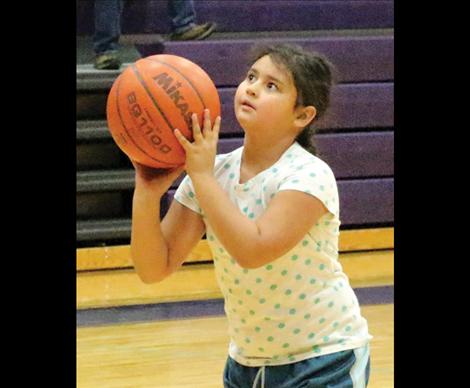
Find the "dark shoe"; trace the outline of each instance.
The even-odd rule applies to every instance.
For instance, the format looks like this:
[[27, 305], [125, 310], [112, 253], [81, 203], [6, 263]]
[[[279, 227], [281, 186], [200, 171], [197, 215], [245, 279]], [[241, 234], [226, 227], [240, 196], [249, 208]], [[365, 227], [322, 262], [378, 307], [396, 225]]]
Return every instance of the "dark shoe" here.
[[183, 40], [200, 40], [204, 39], [210, 35], [215, 29], [217, 25], [213, 22], [209, 22], [201, 25], [196, 25], [188, 30], [181, 33], [175, 33], [170, 34], [170, 40], [178, 41]]
[[116, 70], [120, 68], [121, 64], [121, 62], [116, 53], [103, 53], [105, 54], [100, 54], [95, 57], [94, 67], [97, 69], [102, 70]]

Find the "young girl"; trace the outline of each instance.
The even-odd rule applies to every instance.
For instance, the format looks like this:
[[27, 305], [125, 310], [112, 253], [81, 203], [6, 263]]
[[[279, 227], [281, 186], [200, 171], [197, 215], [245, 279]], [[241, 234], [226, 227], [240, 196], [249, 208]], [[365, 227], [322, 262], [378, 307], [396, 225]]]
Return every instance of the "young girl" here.
[[133, 203], [131, 253], [139, 277], [147, 283], [160, 281], [178, 269], [188, 254], [205, 233], [213, 255], [216, 276], [224, 297], [231, 341], [223, 378], [225, 387], [278, 387], [289, 388], [312, 387], [366, 387], [369, 375], [369, 334], [366, 320], [361, 316], [358, 301], [338, 260], [339, 202], [335, 177], [327, 164], [317, 157], [310, 141], [313, 130], [310, 124], [323, 115], [328, 105], [332, 79], [331, 66], [326, 58], [290, 45], [275, 45], [261, 48], [256, 52], [248, 73], [237, 89], [234, 101], [235, 115], [245, 133], [244, 146], [224, 155], [216, 155], [221, 117], [212, 124], [206, 111], [202, 130], [195, 114], [192, 121], [194, 140], [191, 144], [177, 129], [175, 134], [186, 152], [186, 176], [177, 191], [169, 210], [160, 224], [160, 199], [183, 169], [176, 169], [163, 176], [135, 163], [136, 179]]

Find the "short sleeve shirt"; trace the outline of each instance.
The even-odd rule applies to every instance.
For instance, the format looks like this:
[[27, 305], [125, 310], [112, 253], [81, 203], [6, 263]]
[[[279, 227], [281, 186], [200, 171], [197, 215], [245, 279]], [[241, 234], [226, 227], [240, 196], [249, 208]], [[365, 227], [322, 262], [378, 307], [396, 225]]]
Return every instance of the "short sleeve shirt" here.
[[217, 238], [198, 203], [190, 178], [186, 176], [175, 194], [176, 200], [201, 215], [206, 226], [206, 236], [213, 255], [216, 277], [225, 301], [225, 312], [228, 318], [230, 339], [229, 356], [241, 364], [247, 366], [280, 365], [300, 361], [308, 358], [363, 346], [372, 338], [368, 332], [367, 321], [362, 317], [357, 298], [338, 260], [339, 214], [339, 197], [335, 178], [331, 169], [324, 161], [308, 152], [296, 142], [289, 147], [275, 164], [244, 183], [240, 184], [240, 166], [243, 146], [227, 154], [217, 156], [214, 171], [217, 181], [228, 194], [231, 200], [246, 217], [255, 220], [265, 211], [273, 197], [281, 190], [296, 190], [314, 196], [322, 202], [328, 211], [290, 251], [266, 265], [255, 269], [244, 269], [231, 256]]

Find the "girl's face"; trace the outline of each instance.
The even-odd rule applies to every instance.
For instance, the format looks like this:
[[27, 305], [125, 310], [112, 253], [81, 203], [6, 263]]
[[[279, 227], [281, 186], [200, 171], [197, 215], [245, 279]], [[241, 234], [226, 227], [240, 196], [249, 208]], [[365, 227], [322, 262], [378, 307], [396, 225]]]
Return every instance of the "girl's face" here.
[[246, 132], [254, 133], [261, 133], [282, 136], [288, 131], [295, 131], [294, 121], [296, 112], [294, 108], [297, 96], [297, 92], [291, 75], [289, 71], [280, 67], [273, 62], [268, 54], [255, 62], [249, 70], [246, 77], [238, 87], [235, 95], [234, 102], [235, 114], [240, 124]]

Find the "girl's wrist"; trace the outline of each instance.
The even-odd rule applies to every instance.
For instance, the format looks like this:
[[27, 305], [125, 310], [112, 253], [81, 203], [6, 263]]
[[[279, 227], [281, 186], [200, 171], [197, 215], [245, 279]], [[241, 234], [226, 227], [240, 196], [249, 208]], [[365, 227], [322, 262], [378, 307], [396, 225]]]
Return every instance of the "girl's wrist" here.
[[196, 173], [188, 173], [188, 174], [190, 177], [193, 184], [200, 182], [205, 182], [208, 180], [212, 179], [214, 176], [212, 172], [198, 172]]
[[162, 190], [158, 188], [156, 188], [144, 187], [140, 185], [136, 185], [134, 191], [134, 195], [133, 193], [134, 200], [145, 201], [158, 201], [158, 203], [165, 193], [160, 191]]

